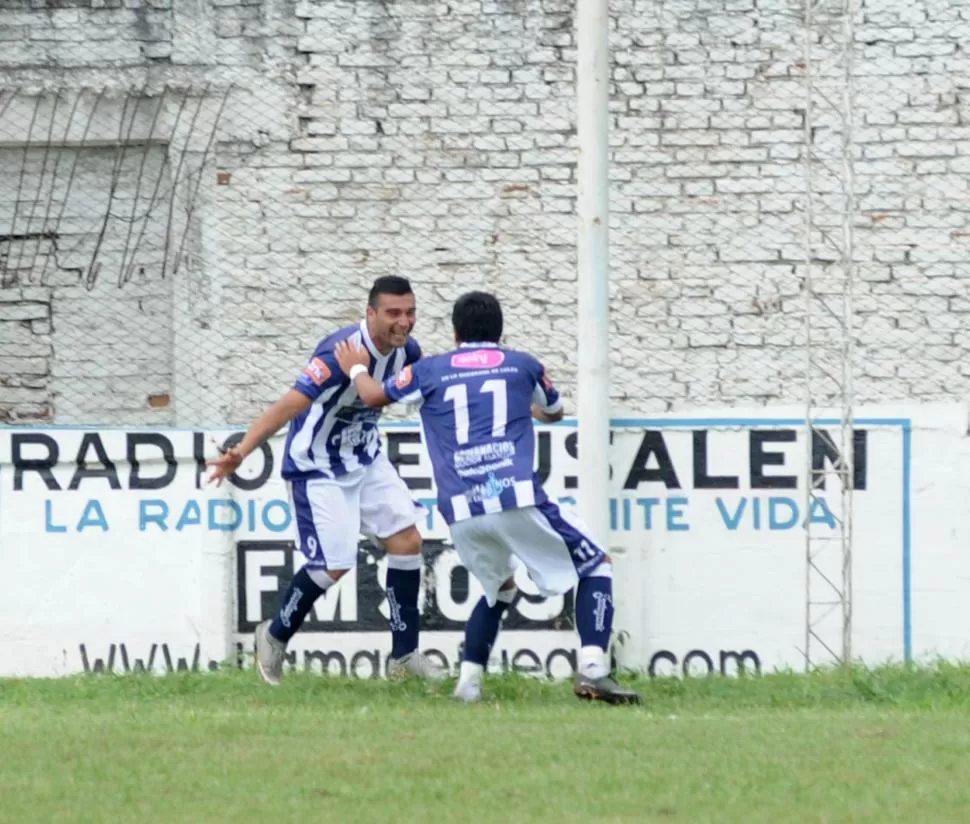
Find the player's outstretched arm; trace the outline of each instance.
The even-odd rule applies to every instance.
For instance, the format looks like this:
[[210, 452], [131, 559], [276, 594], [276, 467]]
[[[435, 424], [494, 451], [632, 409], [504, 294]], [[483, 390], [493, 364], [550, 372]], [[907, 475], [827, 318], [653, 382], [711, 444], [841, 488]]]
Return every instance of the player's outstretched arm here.
[[243, 458], [259, 447], [266, 440], [286, 425], [295, 417], [306, 410], [313, 401], [303, 393], [295, 389], [290, 389], [277, 401], [271, 406], [253, 423], [242, 440], [236, 448], [241, 452]]
[[347, 341], [342, 341], [335, 346], [334, 355], [342, 372], [350, 377], [361, 400], [369, 407], [380, 408], [388, 405], [393, 402], [387, 395], [381, 383], [377, 381], [369, 375], [368, 370], [370, 356], [366, 349], [352, 345]]
[[208, 465], [214, 468], [209, 481], [215, 481], [217, 485], [238, 469], [245, 457], [311, 405], [312, 399], [296, 389], [290, 389], [287, 393], [266, 410], [251, 426], [239, 444], [231, 448], [218, 458], [208, 461]]

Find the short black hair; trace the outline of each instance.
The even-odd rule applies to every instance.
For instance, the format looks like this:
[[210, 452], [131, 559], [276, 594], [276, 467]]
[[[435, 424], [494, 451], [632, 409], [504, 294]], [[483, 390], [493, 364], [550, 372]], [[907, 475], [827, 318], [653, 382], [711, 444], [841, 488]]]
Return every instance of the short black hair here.
[[368, 304], [372, 309], [377, 309], [380, 295], [385, 294], [400, 296], [408, 295], [413, 293], [409, 280], [405, 277], [397, 275], [387, 275], [379, 277], [374, 281], [369, 293], [368, 300]]
[[455, 301], [452, 314], [452, 321], [455, 334], [461, 342], [488, 342], [499, 343], [503, 329], [503, 318], [501, 306], [498, 300], [493, 294], [480, 291], [473, 291], [464, 294]]

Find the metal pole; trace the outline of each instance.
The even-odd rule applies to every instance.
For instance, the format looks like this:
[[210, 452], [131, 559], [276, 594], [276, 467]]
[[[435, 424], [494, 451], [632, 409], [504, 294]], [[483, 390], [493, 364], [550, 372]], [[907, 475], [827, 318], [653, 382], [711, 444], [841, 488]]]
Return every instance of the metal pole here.
[[816, 409], [813, 348], [813, 315], [815, 303], [813, 271], [814, 261], [814, 234], [816, 223], [814, 189], [814, 128], [815, 98], [812, 43], [814, 24], [815, 0], [805, 0], [804, 41], [805, 104], [803, 157], [805, 190], [804, 213], [805, 275], [803, 284], [805, 332], [805, 492], [804, 500], [805, 584], [804, 663], [806, 672], [810, 672], [814, 663], [813, 656], [815, 617], [813, 582], [816, 544], [813, 540], [810, 512], [815, 495], [814, 489], [815, 477], [813, 470], [813, 438]]
[[577, 402], [579, 450], [579, 509], [593, 539], [608, 550], [610, 539], [609, 423], [610, 415], [608, 236], [609, 192], [608, 154], [609, 116], [609, 0], [577, 0], [578, 57], [577, 62], [577, 108], [579, 149], [578, 170], [578, 349]]
[[854, 453], [854, 321], [855, 237], [856, 201], [853, 157], [855, 100], [854, 65], [855, 48], [854, 27], [856, 8], [856, 0], [844, 0], [842, 37], [843, 57], [843, 87], [842, 104], [843, 114], [841, 152], [843, 181], [842, 226], [842, 270], [843, 280], [842, 309], [844, 322], [841, 357], [843, 391], [841, 417], [841, 446], [844, 476], [842, 486], [842, 619], [843, 623], [842, 662], [845, 667], [852, 667], [852, 554], [854, 519], [853, 500], [855, 458]]

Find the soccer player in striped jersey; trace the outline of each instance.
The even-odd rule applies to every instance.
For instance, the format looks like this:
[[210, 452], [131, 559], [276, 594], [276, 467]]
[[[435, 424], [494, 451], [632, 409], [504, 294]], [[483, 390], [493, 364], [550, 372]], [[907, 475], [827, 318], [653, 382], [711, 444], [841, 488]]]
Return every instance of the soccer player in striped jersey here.
[[357, 563], [359, 533], [385, 548], [388, 558], [386, 593], [389, 606], [392, 648], [386, 671], [390, 677], [412, 675], [440, 679], [447, 673], [418, 652], [420, 614], [418, 604], [422, 562], [422, 539], [416, 527], [418, 511], [406, 485], [380, 448], [378, 425], [380, 411], [369, 407], [360, 399], [353, 382], [340, 368], [333, 351], [340, 342], [351, 342], [369, 354], [368, 373], [382, 381], [420, 361], [421, 349], [410, 335], [415, 323], [415, 298], [408, 279], [397, 276], [378, 277], [370, 290], [366, 319], [322, 339], [294, 386], [252, 425], [240, 443], [215, 460], [211, 479], [220, 482], [237, 470], [244, 458], [289, 422], [281, 473], [288, 487], [298, 545], [306, 564], [295, 574], [280, 603], [277, 616], [256, 626], [255, 639], [257, 669], [265, 682], [279, 685], [287, 644], [300, 627], [316, 600]]
[[452, 318], [457, 349], [406, 365], [396, 376], [381, 381], [375, 377], [369, 352], [352, 341], [339, 342], [334, 351], [341, 370], [353, 380], [362, 401], [376, 408], [395, 402], [421, 405], [421, 419], [437, 485], [439, 510], [450, 527], [453, 543], [461, 561], [485, 590], [468, 621], [456, 697], [469, 702], [480, 700], [482, 678], [505, 611], [516, 596], [512, 555], [522, 561], [543, 596], [561, 595], [576, 587], [576, 623], [582, 646], [573, 688], [577, 696], [615, 703], [639, 703], [640, 696], [621, 687], [610, 675], [608, 651], [613, 619], [612, 566], [609, 557], [584, 531], [583, 525], [548, 498], [534, 469], [534, 418], [547, 423], [559, 420], [563, 415], [560, 397], [538, 360], [529, 354], [499, 346], [504, 322], [499, 300], [489, 293], [471, 292], [460, 297], [453, 307]]

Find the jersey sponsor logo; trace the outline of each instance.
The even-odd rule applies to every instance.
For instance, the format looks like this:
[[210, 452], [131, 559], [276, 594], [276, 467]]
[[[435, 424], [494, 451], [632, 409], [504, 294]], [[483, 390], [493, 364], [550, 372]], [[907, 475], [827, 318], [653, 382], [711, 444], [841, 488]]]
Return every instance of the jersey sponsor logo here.
[[395, 384], [396, 388], [403, 389], [411, 382], [413, 374], [412, 366], [407, 365], [396, 375]]
[[481, 475], [512, 466], [515, 453], [515, 445], [510, 441], [500, 441], [471, 447], [457, 451], [454, 455], [454, 465], [458, 475], [462, 477]]
[[350, 425], [351, 424], [361, 423], [377, 425], [381, 414], [381, 410], [367, 407], [358, 398], [352, 404], [341, 407], [334, 413], [334, 419], [338, 422]]
[[326, 382], [332, 375], [331, 371], [325, 362], [318, 357], [314, 357], [306, 367], [304, 373], [315, 385], [319, 386]]
[[511, 477], [498, 478], [495, 474], [490, 474], [486, 482], [474, 486], [465, 492], [465, 498], [470, 503], [479, 503], [487, 499], [496, 498], [500, 496], [504, 490], [514, 486], [516, 480]]
[[469, 468], [456, 470], [458, 476], [463, 479], [472, 477], [476, 477], [501, 470], [510, 468], [514, 466], [514, 462], [511, 458], [480, 465]]
[[356, 449], [378, 439], [379, 435], [376, 427], [370, 426], [364, 423], [356, 423], [331, 436], [328, 443], [333, 447], [347, 447]]
[[456, 353], [451, 356], [451, 367], [464, 369], [475, 368], [494, 368], [502, 364], [505, 359], [505, 354], [499, 349], [480, 349], [472, 351]]

